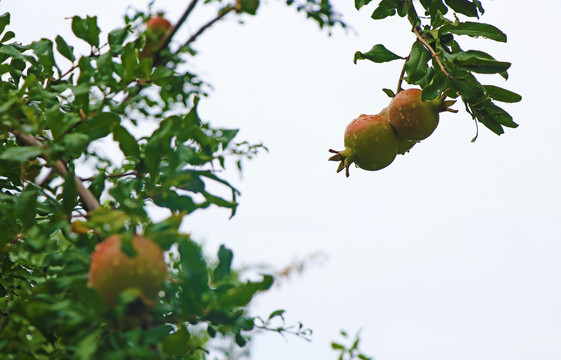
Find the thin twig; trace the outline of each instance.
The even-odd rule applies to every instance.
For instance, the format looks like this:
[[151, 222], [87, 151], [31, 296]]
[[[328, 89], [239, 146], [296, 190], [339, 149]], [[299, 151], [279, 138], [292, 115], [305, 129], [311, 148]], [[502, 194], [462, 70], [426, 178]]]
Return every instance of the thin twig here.
[[396, 93], [397, 95], [402, 89], [402, 85], [401, 87], [404, 77], [404, 73], [405, 75], [407, 61], [409, 60], [410, 55], [408, 55], [405, 59], [403, 67], [402, 67], [398, 82]]
[[433, 58], [435, 58], [439, 66], [444, 74], [449, 78], [451, 77], [442, 63], [440, 57], [428, 43], [419, 32], [417, 28], [413, 26], [412, 30], [416, 36], [419, 41], [431, 52]]
[[[75, 177], [75, 181], [77, 189], [78, 194], [83, 202], [85, 210], [89, 212], [94, 210], [100, 206], [99, 202], [95, 197], [83, 184], [81, 180], [77, 177]], [[43, 144], [39, 140], [32, 136], [27, 134], [22, 133], [16, 130], [11, 131], [21, 143], [31, 146], [42, 148]], [[56, 160], [52, 167], [57, 173], [63, 177], [67, 175], [68, 171], [67, 166], [60, 160]]]
[[183, 48], [187, 46], [191, 43], [195, 41], [199, 35], [200, 35], [215, 23], [220, 20], [224, 17], [229, 13], [235, 9], [235, 7], [231, 5], [230, 5], [219, 12], [217, 16], [213, 19], [208, 22], [204, 25], [195, 33], [187, 40], [181, 48]]
[[[118, 178], [128, 176], [136, 176], [137, 174], [137, 172], [135, 171], [131, 171], [129, 172], [114, 174], [110, 174], [105, 176], [105, 178]], [[88, 181], [88, 182], [93, 180], [98, 176], [91, 176], [93, 177], [84, 178], [80, 178], [80, 180], [85, 182]]]
[[158, 63], [160, 59], [159, 54], [162, 50], [168, 47], [173, 37], [176, 33], [180, 27], [186, 20], [189, 16], [198, 2], [200, 0], [192, 0], [178, 21], [173, 28], [172, 28], [167, 32], [158, 45], [156, 53], [156, 57], [153, 63]]

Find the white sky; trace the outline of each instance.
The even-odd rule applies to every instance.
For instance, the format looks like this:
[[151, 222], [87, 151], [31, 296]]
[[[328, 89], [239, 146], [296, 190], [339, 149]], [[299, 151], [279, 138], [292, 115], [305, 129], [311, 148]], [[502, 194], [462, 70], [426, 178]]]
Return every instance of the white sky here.
[[[381, 42], [397, 53], [405, 56], [414, 37], [402, 18], [374, 22], [369, 16], [377, 1], [359, 13], [351, 1], [333, 0], [359, 35], [336, 30], [331, 38], [282, 2], [269, 0], [243, 27], [231, 18], [210, 30], [195, 43], [200, 53], [193, 64], [216, 89], [200, 105], [200, 115], [217, 126], [241, 128], [240, 139], [263, 143], [271, 149], [246, 165], [242, 179], [235, 171], [224, 173], [242, 192], [238, 216], [228, 221], [228, 212], [216, 209], [200, 212], [184, 220], [184, 228], [214, 253], [222, 242], [234, 250], [237, 265], [266, 263], [278, 268], [320, 250], [330, 258], [258, 299], [253, 311], [264, 316], [279, 308], [287, 309], [288, 322], [300, 321], [315, 331], [312, 343], [267, 333], [254, 343], [253, 359], [336, 359], [329, 345], [343, 328], [352, 333], [362, 327], [363, 351], [379, 360], [524, 360], [528, 359], [555, 360], [561, 359], [561, 190], [558, 140], [561, 129], [556, 86], [561, 80], [556, 34], [561, 5], [557, 0], [527, 2], [483, 0], [486, 12], [482, 19], [506, 32], [510, 41], [505, 45], [482, 39], [459, 38], [464, 47], [486, 50], [499, 59], [513, 62], [507, 84], [498, 77], [487, 80], [522, 94], [523, 103], [504, 106], [521, 126], [499, 137], [481, 126], [478, 141], [470, 143], [476, 128], [459, 103], [460, 114], [443, 114], [438, 131], [385, 169], [374, 173], [352, 168], [350, 179], [335, 173], [337, 164], [327, 161], [329, 148], [341, 149], [344, 126], [361, 113], [377, 113], [389, 102], [381, 87], [395, 88], [402, 63], [375, 64], [365, 61], [352, 64], [353, 53]], [[12, 12], [12, 28], [21, 42], [69, 33], [70, 21], [63, 19], [76, 15], [98, 15], [104, 33], [120, 25], [120, 17], [129, 2], [120, 0], [87, 2], [68, 1], [6, 0], [0, 2], [0, 12]], [[178, 20], [187, 2], [158, 0], [155, 8], [165, 10], [171, 20]], [[181, 34], [183, 39], [211, 14], [201, 8]]]

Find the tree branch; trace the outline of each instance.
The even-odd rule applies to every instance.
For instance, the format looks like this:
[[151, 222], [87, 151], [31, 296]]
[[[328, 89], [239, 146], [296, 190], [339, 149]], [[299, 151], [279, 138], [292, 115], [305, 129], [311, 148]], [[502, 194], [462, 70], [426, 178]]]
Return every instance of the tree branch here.
[[188, 46], [188, 45], [196, 40], [198, 36], [202, 35], [201, 34], [215, 23], [220, 20], [236, 8], [232, 5], [229, 6], [221, 10], [216, 17], [211, 20], [204, 25], [195, 33], [187, 40], [181, 48]]
[[[84, 208], [89, 212], [94, 210], [100, 206], [99, 202], [95, 197], [83, 184], [81, 180], [77, 177], [75, 177], [75, 181], [77, 189], [78, 194], [83, 202], [84, 204]], [[16, 130], [11, 131], [16, 137], [19, 141], [26, 145], [31, 146], [42, 148], [43, 144], [39, 140], [32, 136], [27, 134], [22, 133]], [[57, 160], [52, 166], [53, 170], [63, 177], [67, 175], [68, 171], [67, 167], [61, 160]]]
[[419, 41], [430, 51], [432, 55], [436, 60], [443, 73], [449, 78], [451, 78], [450, 74], [447, 71], [445, 67], [442, 63], [440, 57], [428, 43], [419, 32], [417, 28], [413, 26], [412, 30], [416, 36]]
[[158, 45], [154, 62], [156, 65], [161, 60], [159, 55], [162, 50], [168, 47], [173, 37], [181, 26], [186, 20], [189, 16], [195, 7], [199, 0], [192, 0], [178, 21], [173, 28], [172, 28], [167, 32]]

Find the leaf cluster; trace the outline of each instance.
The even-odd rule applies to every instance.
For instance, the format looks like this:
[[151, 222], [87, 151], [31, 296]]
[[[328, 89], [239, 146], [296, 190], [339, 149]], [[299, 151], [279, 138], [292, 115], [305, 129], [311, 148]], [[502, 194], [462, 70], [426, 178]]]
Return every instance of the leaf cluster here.
[[[518, 126], [509, 113], [497, 105], [496, 102], [514, 103], [521, 100], [521, 96], [509, 90], [493, 85], [485, 85], [477, 78], [477, 74], [497, 74], [506, 80], [511, 63], [497, 60], [491, 54], [478, 50], [464, 50], [458, 41], [461, 36], [480, 37], [499, 42], [507, 42], [507, 36], [495, 26], [475, 21], [462, 21], [459, 17], [476, 18], [485, 13], [480, 0], [419, 0], [423, 10], [422, 17], [418, 12], [415, 4], [410, 0], [381, 0], [373, 11], [372, 18], [378, 20], [397, 15], [408, 19], [416, 38], [407, 56], [399, 56], [380, 44], [374, 45], [372, 49], [366, 52], [356, 52], [354, 61], [365, 59], [378, 63], [401, 59], [404, 60], [404, 70], [397, 91], [401, 91], [401, 84], [403, 80], [412, 85], [420, 86], [423, 90], [423, 100], [430, 101], [446, 92], [449, 97], [460, 98], [464, 102], [466, 110], [476, 122], [479, 122], [498, 135], [504, 133], [504, 127], [514, 128]], [[372, 0], [355, 0], [355, 7], [359, 9], [369, 4]], [[445, 16], [453, 11], [453, 20]], [[390, 96], [394, 93], [386, 89]]]

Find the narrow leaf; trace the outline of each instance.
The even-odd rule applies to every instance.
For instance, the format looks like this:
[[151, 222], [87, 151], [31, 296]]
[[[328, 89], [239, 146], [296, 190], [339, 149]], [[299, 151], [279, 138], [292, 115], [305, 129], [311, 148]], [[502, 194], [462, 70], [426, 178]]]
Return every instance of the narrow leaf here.
[[227, 277], [231, 272], [231, 268], [233, 257], [233, 252], [222, 244], [219, 249], [218, 254], [219, 264], [215, 269], [213, 274], [214, 276], [214, 281], [219, 281]]
[[73, 53], [73, 47], [69, 46], [63, 38], [59, 35], [58, 34], [56, 38], [55, 39], [57, 50], [59, 53], [69, 60], [73, 62], [75, 59], [75, 57]]
[[483, 85], [488, 95], [493, 99], [497, 101], [509, 103], [513, 103], [521, 101], [522, 97], [520, 95], [505, 89], [496, 86], [490, 85]]
[[403, 58], [386, 49], [382, 44], [378, 44], [374, 46], [373, 45], [372, 49], [365, 53], [362, 53], [358, 51], [355, 53], [353, 62], [356, 64], [358, 60], [362, 60], [366, 59], [372, 61], [376, 63], [380, 63], [387, 62], [399, 59], [403, 59]]
[[405, 65], [405, 69], [408, 77], [407, 79], [409, 84], [416, 84], [419, 80], [423, 78], [427, 71], [428, 65], [428, 61], [432, 58], [430, 53], [419, 41], [415, 41], [412, 46], [411, 52], [407, 61]]
[[478, 15], [477, 8], [475, 4], [469, 1], [465, 0], [444, 0], [445, 3], [452, 8], [455, 12], [463, 14], [470, 17], [478, 17]]
[[355, 8], [358, 10], [362, 7], [367, 5], [372, 1], [370, 0], [355, 0]]
[[10, 23], [10, 13], [7, 12], [1, 15], [0, 16], [0, 34], [4, 31], [5, 27]]
[[140, 150], [136, 139], [122, 126], [119, 125], [114, 127], [112, 131], [114, 140], [118, 142], [121, 150], [125, 156], [130, 156], [138, 158], [140, 157]]
[[506, 34], [499, 29], [492, 25], [488, 24], [472, 22], [463, 22], [456, 25], [454, 24], [448, 24], [444, 25], [439, 29], [439, 33], [443, 34], [447, 32], [459, 35], [465, 35], [473, 37], [477, 37], [481, 36], [489, 39], [501, 42], [506, 42], [507, 38]]
[[65, 181], [64, 183], [62, 197], [63, 197], [62, 201], [63, 209], [67, 215], [70, 215], [77, 203], [77, 191], [74, 172], [68, 171], [65, 177]]
[[20, 147], [11, 147], [7, 149], [2, 153], [0, 155], [0, 160], [6, 160], [18, 162], [22, 162], [36, 157], [42, 153], [42, 149], [38, 147], [30, 146], [24, 146]]

